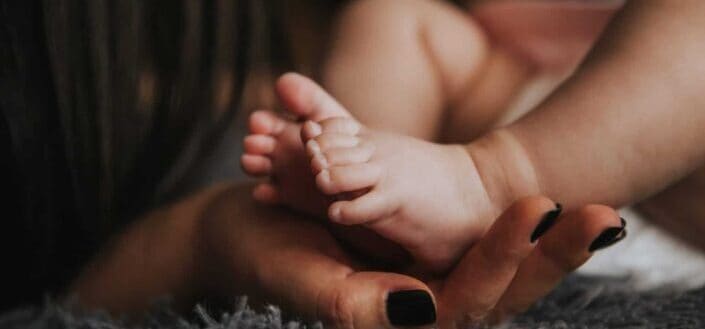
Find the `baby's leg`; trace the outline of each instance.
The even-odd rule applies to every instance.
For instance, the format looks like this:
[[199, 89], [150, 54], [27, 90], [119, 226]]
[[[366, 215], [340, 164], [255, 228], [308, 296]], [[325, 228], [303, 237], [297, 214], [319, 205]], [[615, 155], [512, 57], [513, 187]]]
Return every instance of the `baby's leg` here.
[[482, 32], [466, 13], [444, 2], [419, 0], [365, 0], [355, 2], [344, 10], [334, 34], [330, 52], [323, 68], [322, 77], [324, 86], [363, 123], [371, 127], [430, 140], [439, 140], [441, 127], [445, 117], [444, 110], [453, 104], [460, 94], [465, 94], [485, 63], [487, 50], [486, 41]]

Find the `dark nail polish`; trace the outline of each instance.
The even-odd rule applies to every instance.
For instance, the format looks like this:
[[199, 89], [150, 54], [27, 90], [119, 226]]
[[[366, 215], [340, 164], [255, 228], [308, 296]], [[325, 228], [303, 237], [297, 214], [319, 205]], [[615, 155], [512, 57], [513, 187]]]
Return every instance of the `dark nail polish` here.
[[388, 293], [386, 304], [387, 306], [387, 315], [391, 324], [395, 326], [420, 326], [433, 324], [436, 320], [436, 315], [435, 306], [429, 293], [423, 290], [404, 290]]
[[603, 249], [615, 244], [623, 239], [627, 236], [626, 225], [626, 221], [620, 217], [620, 219], [622, 226], [620, 227], [613, 227], [609, 228], [604, 231], [593, 241], [589, 247], [589, 251], [592, 252]]
[[556, 208], [546, 213], [531, 235], [530, 242], [534, 242], [543, 235], [555, 224], [556, 220], [559, 216], [562, 211], [562, 206], [560, 203], [556, 203]]

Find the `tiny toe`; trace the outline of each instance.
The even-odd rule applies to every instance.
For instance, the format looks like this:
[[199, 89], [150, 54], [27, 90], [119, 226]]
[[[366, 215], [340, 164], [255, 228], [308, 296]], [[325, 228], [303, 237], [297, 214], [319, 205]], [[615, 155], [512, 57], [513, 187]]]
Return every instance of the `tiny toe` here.
[[281, 133], [284, 129], [286, 125], [286, 121], [282, 118], [278, 116], [274, 113], [270, 111], [259, 110], [254, 112], [250, 115], [249, 122], [249, 129], [251, 133], [256, 134], [260, 134], [277, 135]]
[[249, 154], [262, 155], [269, 154], [273, 152], [276, 146], [276, 140], [274, 137], [267, 135], [250, 135], [245, 137], [243, 144], [245, 152]]
[[312, 139], [307, 142], [305, 146], [307, 154], [311, 157], [322, 156], [323, 153], [319, 144], [315, 139]]
[[313, 121], [308, 120], [303, 124], [302, 131], [302, 140], [307, 141], [318, 136], [322, 133], [322, 127], [317, 123]]
[[316, 83], [312, 80], [306, 77], [296, 73], [288, 73], [281, 76], [276, 83], [276, 91], [279, 97], [286, 109], [296, 116], [318, 121], [331, 117], [338, 116], [350, 116], [349, 112], [344, 108], [331, 96]]
[[323, 133], [332, 133], [352, 135], [357, 135], [362, 128], [360, 124], [355, 120], [351, 118], [347, 117], [335, 117], [318, 122], [321, 128]]
[[329, 164], [325, 157], [320, 154], [316, 154], [312, 156], [311, 163], [312, 172], [316, 175], [322, 171], [327, 169], [329, 168]]
[[363, 163], [348, 166], [332, 167], [321, 171], [316, 177], [316, 181], [317, 185], [322, 192], [328, 194], [338, 194], [344, 192], [350, 192], [370, 187], [374, 185], [379, 181], [381, 174], [381, 170], [378, 165], [367, 163]]
[[268, 204], [274, 204], [279, 203], [279, 191], [275, 186], [270, 183], [263, 183], [256, 186], [253, 191], [253, 198], [257, 201]]
[[332, 204], [329, 208], [329, 218], [334, 222], [345, 225], [353, 225], [369, 223], [381, 218], [389, 217], [396, 210], [396, 205], [392, 202], [383, 194], [375, 191], [371, 191], [353, 200], [347, 201], [338, 201]]
[[355, 147], [343, 148], [335, 148], [329, 149], [323, 152], [322, 159], [323, 157], [329, 166], [345, 166], [369, 161], [373, 155], [375, 149], [373, 144], [362, 142]]
[[272, 163], [270, 159], [264, 156], [258, 155], [244, 154], [241, 158], [241, 165], [244, 171], [248, 174], [254, 176], [261, 176], [270, 175], [272, 168]]
[[336, 134], [334, 133], [330, 134], [324, 133], [309, 141], [316, 141], [316, 143], [319, 147], [322, 152], [326, 152], [328, 149], [339, 148], [349, 148], [357, 146], [360, 142], [360, 139], [358, 137], [345, 134]]

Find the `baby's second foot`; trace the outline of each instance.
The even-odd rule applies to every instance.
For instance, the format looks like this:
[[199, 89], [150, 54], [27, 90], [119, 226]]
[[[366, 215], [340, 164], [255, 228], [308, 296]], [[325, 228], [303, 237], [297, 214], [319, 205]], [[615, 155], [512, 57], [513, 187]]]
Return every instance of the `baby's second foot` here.
[[366, 128], [350, 116], [331, 118], [317, 122], [308, 121], [304, 124], [302, 133], [316, 178], [316, 184], [323, 193], [339, 198], [328, 207], [328, 216], [334, 222], [345, 225], [363, 224], [383, 236], [401, 245], [411, 253], [422, 270], [443, 272], [453, 265], [472, 242], [480, 238], [498, 212], [485, 191], [474, 165], [465, 148], [455, 145], [440, 145], [409, 137], [376, 131]]
[[[315, 187], [313, 174], [309, 165], [309, 160], [305, 153], [301, 138], [301, 124], [296, 121], [277, 115], [270, 111], [256, 111], [249, 116], [249, 133], [244, 140], [244, 153], [241, 158], [241, 164], [245, 172], [251, 176], [260, 177], [269, 177], [268, 181], [258, 184], [253, 191], [253, 197], [258, 201], [268, 204], [282, 204], [309, 214], [325, 216], [327, 207], [330, 203], [330, 198], [320, 193]], [[316, 94], [311, 92], [306, 83], [313, 83], [309, 80], [295, 74], [287, 74], [278, 80], [277, 85], [278, 94], [287, 109], [293, 115], [304, 119], [315, 120], [349, 115], [342, 107], [326, 104], [305, 107], [296, 105], [300, 103], [317, 104]]]

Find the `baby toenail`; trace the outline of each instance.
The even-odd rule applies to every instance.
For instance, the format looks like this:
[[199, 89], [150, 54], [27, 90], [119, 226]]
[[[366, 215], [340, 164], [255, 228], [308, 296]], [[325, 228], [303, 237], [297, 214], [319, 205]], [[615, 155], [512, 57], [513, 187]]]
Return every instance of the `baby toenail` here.
[[319, 144], [314, 140], [310, 140], [306, 143], [306, 147], [308, 152], [310, 156], [315, 156], [321, 154], [321, 150]]
[[318, 178], [324, 182], [329, 183], [330, 181], [330, 174], [328, 170], [326, 169], [327, 170], [322, 170], [319, 174], [320, 177]]
[[329, 213], [329, 217], [332, 221], [336, 222], [340, 222], [341, 216], [341, 212], [340, 207], [336, 206], [331, 206]]
[[320, 171], [328, 168], [328, 163], [327, 159], [319, 154], [317, 154], [313, 156], [313, 166]]
[[309, 133], [311, 139], [312, 138], [321, 134], [322, 132], [322, 128], [318, 123], [308, 120], [305, 124]]

